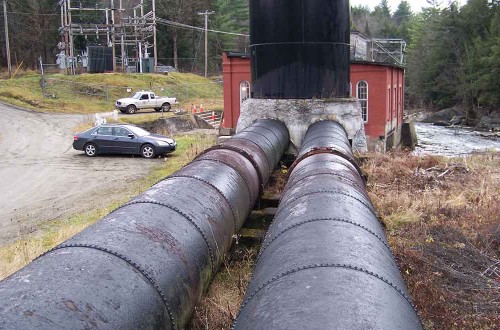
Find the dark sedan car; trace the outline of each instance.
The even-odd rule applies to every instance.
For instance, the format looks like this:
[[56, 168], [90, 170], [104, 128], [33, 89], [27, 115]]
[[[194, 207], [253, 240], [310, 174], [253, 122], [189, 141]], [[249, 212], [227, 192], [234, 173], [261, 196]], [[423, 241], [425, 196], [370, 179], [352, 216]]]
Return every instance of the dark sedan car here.
[[83, 150], [87, 156], [92, 157], [98, 154], [135, 154], [140, 155], [145, 158], [154, 158], [155, 156], [173, 152], [176, 148], [176, 142], [172, 139], [164, 136], [152, 134], [141, 128], [132, 125], [106, 124], [94, 127], [84, 132], [75, 134], [73, 144], [73, 148], [77, 150]]

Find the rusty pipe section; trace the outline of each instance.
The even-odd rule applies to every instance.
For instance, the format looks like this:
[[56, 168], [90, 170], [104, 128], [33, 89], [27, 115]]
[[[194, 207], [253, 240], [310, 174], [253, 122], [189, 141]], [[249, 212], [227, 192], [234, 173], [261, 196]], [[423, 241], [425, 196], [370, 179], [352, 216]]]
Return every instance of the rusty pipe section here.
[[253, 276], [233, 328], [238, 330], [265, 329], [423, 329], [389, 246], [382, 226], [366, 193], [365, 185], [351, 151], [347, 137], [341, 125], [335, 122], [325, 121], [310, 125], [282, 196], [278, 210], [261, 249]]
[[91, 328], [112, 329], [183, 329], [188, 322], [195, 306], [208, 286], [230, 245], [234, 234], [242, 225], [258, 197], [260, 186], [264, 184], [286, 148], [289, 140], [288, 131], [282, 123], [274, 120], [260, 120], [225, 143], [205, 152], [192, 162], [109, 214], [95, 224], [46, 253], [0, 283], [0, 329], [87, 329]]

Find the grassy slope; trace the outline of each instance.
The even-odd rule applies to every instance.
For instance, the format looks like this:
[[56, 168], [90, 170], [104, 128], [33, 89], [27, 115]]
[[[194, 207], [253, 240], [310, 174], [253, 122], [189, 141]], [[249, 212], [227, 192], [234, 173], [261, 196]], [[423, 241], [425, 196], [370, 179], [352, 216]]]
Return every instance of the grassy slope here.
[[142, 90], [151, 90], [160, 95], [176, 96], [183, 109], [190, 109], [191, 104], [203, 104], [205, 109], [216, 110], [222, 109], [222, 86], [208, 79], [193, 74], [183, 73], [172, 73], [168, 75], [154, 74], [123, 74], [119, 73], [97, 74], [85, 74], [73, 76], [58, 74], [46, 76], [46, 94], [51, 97], [43, 97], [40, 74], [28, 71], [19, 74], [14, 78], [0, 80], [0, 100], [18, 106], [44, 112], [89, 113], [105, 112], [113, 110], [115, 100], [130, 95], [127, 88], [133, 91]]

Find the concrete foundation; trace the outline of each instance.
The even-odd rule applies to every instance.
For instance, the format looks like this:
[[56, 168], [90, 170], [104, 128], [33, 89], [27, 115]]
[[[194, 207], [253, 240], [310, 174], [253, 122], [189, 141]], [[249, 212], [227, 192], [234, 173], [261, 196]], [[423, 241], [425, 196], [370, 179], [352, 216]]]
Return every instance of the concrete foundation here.
[[401, 141], [403, 146], [409, 148], [414, 149], [415, 145], [418, 144], [418, 140], [415, 128], [414, 122], [404, 122], [402, 126]]
[[367, 144], [359, 102], [355, 99], [249, 99], [243, 102], [236, 130], [238, 132], [249, 126], [258, 119], [265, 118], [274, 118], [284, 122], [289, 131], [292, 147], [296, 149], [300, 148], [302, 141], [309, 126], [315, 122], [325, 120], [332, 120], [341, 124], [346, 131], [354, 152], [362, 153], [367, 151]]

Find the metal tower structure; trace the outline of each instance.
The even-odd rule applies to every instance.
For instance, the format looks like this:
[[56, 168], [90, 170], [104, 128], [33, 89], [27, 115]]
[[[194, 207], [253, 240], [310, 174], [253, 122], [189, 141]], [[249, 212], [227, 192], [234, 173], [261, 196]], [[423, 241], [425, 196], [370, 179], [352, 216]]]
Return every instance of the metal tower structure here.
[[[139, 61], [140, 71], [142, 73], [142, 59], [147, 53], [147, 49], [153, 48], [154, 66], [154, 72], [157, 68], [156, 19], [155, 0], [145, 5], [145, 0], [135, 0], [136, 4], [128, 8], [124, 8], [123, 4], [124, 0], [106, 0], [102, 1], [90, 0], [58, 0], [61, 11], [60, 33], [62, 40], [59, 47], [64, 51], [65, 58], [69, 58], [68, 69], [71, 74], [75, 74], [75, 47], [74, 42], [76, 36], [94, 36], [98, 39], [105, 38], [107, 46], [112, 47], [113, 71], [117, 71], [116, 59], [118, 45], [121, 58], [121, 71], [125, 71], [128, 60], [128, 50], [132, 48], [137, 50], [135, 58]], [[83, 15], [85, 19], [76, 20], [75, 16], [81, 18]], [[109, 1], [109, 6], [103, 4]]]

